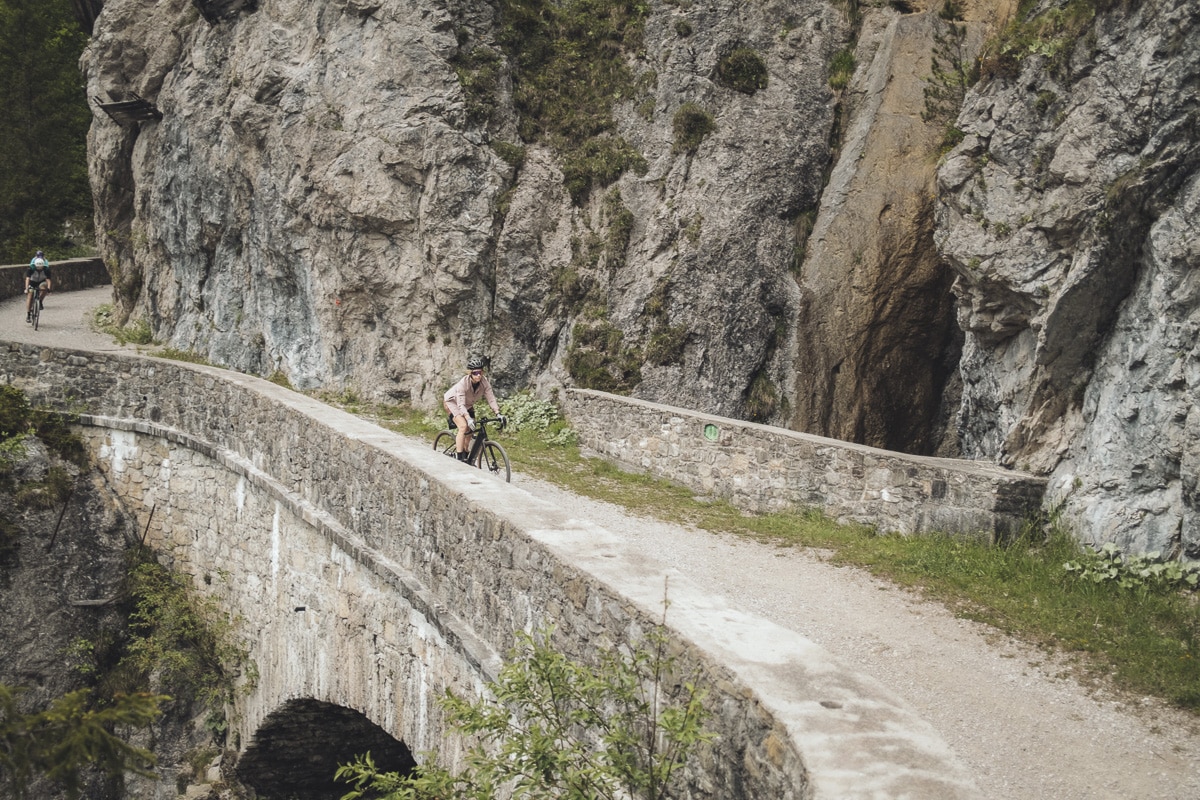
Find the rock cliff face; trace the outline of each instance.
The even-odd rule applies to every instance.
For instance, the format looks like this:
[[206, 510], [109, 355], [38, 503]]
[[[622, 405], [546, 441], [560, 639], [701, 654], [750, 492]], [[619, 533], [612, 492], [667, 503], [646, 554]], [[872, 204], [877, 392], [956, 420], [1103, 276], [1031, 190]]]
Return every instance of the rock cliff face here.
[[1200, 559], [1200, 498], [1196, 486], [1200, 456], [1200, 174], [1200, 121], [1197, 89], [1200, 78], [1200, 8], [1194, 2], [1119, 3], [1079, 26], [1071, 40], [1050, 40], [1045, 54], [993, 64], [997, 76], [969, 95], [958, 123], [967, 136], [939, 169], [938, 245], [958, 273], [959, 322], [965, 334], [959, 426], [964, 453], [1052, 475], [1049, 505], [1060, 509], [1088, 541], [1113, 541], [1130, 551], [1158, 550]]
[[[1196, 11], [1183, 1], [1045, 3], [1020, 18], [1010, 0], [865, 6], [820, 2], [608, 2], [590, 25], [568, 15], [578, 4], [512, 0], [107, 0], [85, 60], [90, 96], [116, 99], [134, 91], [164, 112], [161, 121], [123, 127], [98, 113], [88, 147], [102, 246], [126, 314], [149, 318], [157, 338], [243, 371], [284, 374], [296, 387], [348, 387], [368, 396], [434, 405], [469, 353], [489, 354], [500, 387], [583, 385], [907, 451], [982, 458], [1055, 475], [1053, 497], [1088, 539], [1200, 555], [1197, 522], [1195, 131]], [[950, 28], [963, 67], [1012, 19], [1028, 24], [985, 57], [985, 78], [940, 119], [924, 96]], [[937, 151], [949, 122], [967, 135], [939, 166]], [[841, 53], [858, 60], [842, 91], [829, 88]]]
[[[435, 403], [470, 351], [488, 354], [502, 386], [571, 382], [568, 365], [577, 373], [643, 394], [729, 414], [744, 414], [752, 385], [758, 385], [757, 416], [778, 417], [784, 346], [799, 299], [789, 268], [796, 245], [795, 220], [818, 200], [834, 109], [825, 66], [849, 33], [843, 14], [824, 2], [653, 6], [639, 38], [605, 56], [625, 59], [632, 81], [613, 108], [610, 141], [619, 137], [639, 154], [618, 181], [597, 183], [586, 197], [567, 192], [562, 149], [535, 142], [513, 159], [518, 137], [511, 62], [500, 56], [498, 11], [482, 1], [337, 0], [308, 3], [274, 0], [221, 6], [185, 0], [108, 0], [86, 60], [90, 95], [120, 97], [132, 91], [158, 105], [164, 119], [136, 130], [98, 116], [89, 146], [103, 241], [127, 313], [149, 316], [157, 336], [223, 364], [264, 374], [280, 369], [296, 386], [349, 385], [368, 395]], [[735, 50], [753, 51], [767, 72], [752, 84], [730, 89], [718, 81], [719, 61]], [[676, 116], [686, 102], [695, 110], [702, 139], [680, 147]], [[484, 114], [465, 87], [484, 78], [493, 81]]]

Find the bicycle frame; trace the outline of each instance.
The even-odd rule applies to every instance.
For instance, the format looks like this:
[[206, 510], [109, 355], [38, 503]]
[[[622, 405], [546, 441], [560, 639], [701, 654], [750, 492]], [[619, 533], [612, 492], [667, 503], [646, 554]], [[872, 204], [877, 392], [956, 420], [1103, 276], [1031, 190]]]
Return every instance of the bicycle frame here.
[[[493, 474], [502, 476], [505, 481], [511, 481], [511, 465], [502, 445], [488, 437], [487, 428], [489, 423], [500, 423], [503, 429], [502, 419], [497, 418], [480, 418], [475, 421], [476, 429], [470, 433], [472, 439], [465, 463]], [[434, 443], [434, 449], [448, 456], [455, 455], [457, 428], [452, 427], [437, 434]]]
[[486, 428], [486, 423], [498, 421], [493, 419], [482, 418], [476, 421], [476, 430], [468, 432], [472, 439], [468, 457], [468, 463], [472, 464], [476, 464], [485, 442], [488, 438]]
[[30, 286], [32, 298], [28, 307], [31, 320], [34, 326], [34, 330], [38, 330], [40, 323], [40, 312], [44, 292], [41, 282]]

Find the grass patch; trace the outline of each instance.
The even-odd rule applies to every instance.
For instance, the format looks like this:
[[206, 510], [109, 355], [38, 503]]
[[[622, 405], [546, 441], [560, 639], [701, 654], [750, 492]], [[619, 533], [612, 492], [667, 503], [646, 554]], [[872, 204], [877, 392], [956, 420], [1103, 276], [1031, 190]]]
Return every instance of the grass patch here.
[[211, 366], [213, 365], [203, 356], [191, 350], [182, 350], [171, 347], [165, 347], [156, 351], [152, 355], [162, 358], [189, 363]]
[[136, 319], [128, 321], [124, 326], [117, 323], [115, 311], [111, 304], [104, 304], [94, 309], [89, 324], [92, 329], [100, 333], [111, 336], [118, 344], [153, 344], [153, 338], [149, 323], [143, 319]]
[[[528, 422], [497, 434], [518, 471], [589, 498], [620, 505], [633, 513], [714, 532], [727, 532], [780, 546], [821, 548], [832, 563], [860, 567], [899, 586], [920, 591], [925, 599], [942, 603], [963, 617], [982, 622], [1027, 643], [1072, 657], [1080, 678], [1139, 695], [1155, 696], [1185, 710], [1200, 711], [1200, 592], [1170, 589], [1150, 580], [1095, 579], [1098, 569], [1082, 570], [1077, 565], [1111, 561], [1084, 551], [1060, 524], [1030, 524], [1024, 533], [1002, 547], [936, 534], [915, 536], [881, 535], [866, 526], [841, 525], [814, 511], [750, 514], [722, 500], [696, 497], [693, 491], [646, 474], [627, 472], [600, 458], [583, 458], [565, 421], [523, 394], [503, 401], [504, 411]], [[358, 407], [396, 432], [429, 439], [445, 426], [442, 415], [399, 406]], [[369, 412], [383, 408], [386, 418]]]

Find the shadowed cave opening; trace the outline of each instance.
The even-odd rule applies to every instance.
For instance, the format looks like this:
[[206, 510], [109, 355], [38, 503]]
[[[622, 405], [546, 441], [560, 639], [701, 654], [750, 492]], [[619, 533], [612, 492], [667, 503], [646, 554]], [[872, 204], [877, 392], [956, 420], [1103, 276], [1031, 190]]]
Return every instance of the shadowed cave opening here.
[[369, 752], [378, 768], [385, 771], [409, 772], [416, 764], [409, 748], [356, 710], [312, 699], [294, 699], [267, 716], [238, 762], [235, 770], [239, 781], [254, 790], [257, 795], [275, 800], [337, 800], [350, 789], [349, 784], [334, 782], [337, 766], [353, 761], [357, 755]]

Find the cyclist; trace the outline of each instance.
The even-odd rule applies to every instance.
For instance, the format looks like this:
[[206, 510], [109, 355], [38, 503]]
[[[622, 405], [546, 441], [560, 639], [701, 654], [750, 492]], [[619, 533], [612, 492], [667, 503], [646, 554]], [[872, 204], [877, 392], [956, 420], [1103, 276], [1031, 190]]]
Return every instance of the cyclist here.
[[27, 323], [32, 321], [32, 307], [33, 293], [30, 287], [37, 287], [44, 284], [44, 292], [49, 292], [52, 286], [49, 260], [45, 258], [43, 251], [38, 250], [29, 265], [25, 278], [25, 291], [27, 295]]
[[467, 374], [452, 386], [444, 395], [444, 407], [448, 413], [448, 427], [457, 428], [456, 443], [456, 455], [459, 461], [468, 461], [471, 432], [474, 428], [473, 406], [481, 397], [485, 398], [488, 404], [503, 424], [505, 418], [501, 414], [490, 383], [484, 373], [484, 358], [473, 356], [467, 360]]

